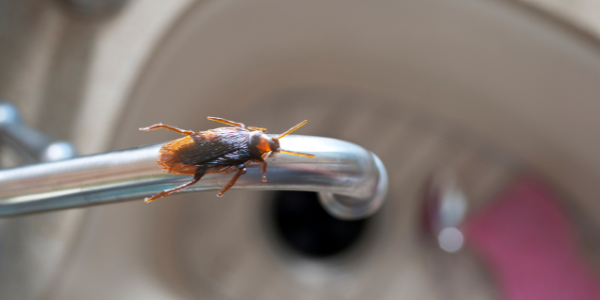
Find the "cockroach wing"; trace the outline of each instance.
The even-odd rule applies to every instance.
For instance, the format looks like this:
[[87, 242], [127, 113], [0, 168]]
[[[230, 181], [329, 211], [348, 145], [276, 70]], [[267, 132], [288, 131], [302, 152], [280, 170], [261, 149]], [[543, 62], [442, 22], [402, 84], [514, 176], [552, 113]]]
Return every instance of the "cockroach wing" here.
[[193, 175], [196, 171], [197, 167], [202, 167], [207, 169], [207, 173], [225, 172], [227, 173], [235, 170], [235, 166], [241, 164], [250, 159], [248, 148], [248, 131], [242, 128], [230, 127], [222, 127], [187, 136], [181, 139], [173, 141], [163, 146], [160, 151], [158, 162], [164, 170], [171, 173], [187, 175]]

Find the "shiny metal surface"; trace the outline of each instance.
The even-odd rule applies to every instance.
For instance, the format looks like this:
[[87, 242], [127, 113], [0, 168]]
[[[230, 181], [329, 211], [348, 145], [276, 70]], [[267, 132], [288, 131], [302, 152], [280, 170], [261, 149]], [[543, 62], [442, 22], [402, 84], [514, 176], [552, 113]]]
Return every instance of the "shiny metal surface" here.
[[[66, 161], [41, 164], [0, 171], [0, 216], [6, 216], [140, 199], [162, 190], [174, 187], [189, 180], [189, 176], [176, 175], [164, 173], [156, 164], [157, 155], [162, 144], [153, 145], [78, 158]], [[239, 179], [233, 189], [270, 190], [295, 190], [323, 192], [323, 203], [332, 214], [344, 218], [359, 218], [368, 216], [377, 210], [383, 201], [387, 192], [387, 175], [384, 166], [374, 154], [355, 144], [334, 139], [304, 136], [290, 136], [282, 141], [282, 147], [289, 150], [315, 154], [317, 158], [307, 158], [279, 154], [268, 159], [267, 183], [262, 182], [260, 165], [251, 165], [248, 169], [248, 173]], [[220, 190], [231, 178], [233, 174], [211, 174], [206, 176], [198, 183], [184, 192]]]
[[14, 149], [19, 156], [21, 163], [26, 164], [41, 162], [57, 161], [71, 158], [75, 156], [75, 150], [69, 143], [62, 141], [53, 141], [41, 132], [37, 131], [23, 123], [16, 107], [9, 103], [5, 102], [0, 102], [0, 141], [4, 144]]

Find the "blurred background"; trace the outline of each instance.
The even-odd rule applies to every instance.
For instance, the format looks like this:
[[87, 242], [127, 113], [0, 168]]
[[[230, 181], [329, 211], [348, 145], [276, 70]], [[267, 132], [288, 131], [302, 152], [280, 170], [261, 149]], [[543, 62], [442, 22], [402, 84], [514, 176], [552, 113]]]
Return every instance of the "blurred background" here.
[[[217, 127], [206, 116], [223, 117], [278, 133], [307, 118], [309, 122], [299, 134], [332, 137], [356, 143], [379, 155], [390, 175], [390, 190], [384, 207], [372, 217], [357, 221], [338, 221], [323, 211], [314, 193], [229, 191], [222, 199], [209, 192], [177, 195], [150, 204], [136, 202], [0, 219], [0, 299], [538, 299], [600, 299], [600, 134], [600, 1], [515, 0], [279, 1], [265, 0], [0, 0], [0, 98], [17, 106], [24, 122], [52, 139], [70, 142], [81, 156], [179, 138], [171, 132], [139, 132], [137, 128], [160, 122], [197, 131]], [[20, 165], [11, 148], [3, 144], [0, 162], [4, 168]]]

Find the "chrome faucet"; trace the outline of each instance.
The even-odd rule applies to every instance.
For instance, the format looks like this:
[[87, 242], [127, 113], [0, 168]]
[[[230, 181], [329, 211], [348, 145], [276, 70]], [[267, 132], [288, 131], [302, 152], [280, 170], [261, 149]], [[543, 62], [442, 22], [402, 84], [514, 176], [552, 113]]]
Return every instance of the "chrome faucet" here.
[[[112, 203], [130, 200], [142, 199], [162, 190], [177, 186], [190, 177], [164, 173], [155, 162], [162, 144], [147, 146], [64, 160], [36, 164], [9, 169], [0, 170], [0, 217]], [[292, 135], [282, 141], [282, 147], [288, 150], [315, 154], [317, 158], [307, 158], [283, 155], [277, 155], [267, 160], [269, 164], [266, 183], [261, 181], [261, 169], [259, 165], [249, 165], [247, 174], [241, 177], [232, 189], [259, 190], [294, 190], [319, 192], [321, 202], [327, 211], [338, 218], [347, 219], [357, 219], [369, 216], [378, 210], [384, 201], [389, 186], [385, 167], [376, 155], [355, 144], [330, 138]], [[182, 192], [212, 191], [221, 189], [231, 178], [232, 174], [209, 174], [196, 184]], [[0, 136], [7, 135], [0, 130]]]

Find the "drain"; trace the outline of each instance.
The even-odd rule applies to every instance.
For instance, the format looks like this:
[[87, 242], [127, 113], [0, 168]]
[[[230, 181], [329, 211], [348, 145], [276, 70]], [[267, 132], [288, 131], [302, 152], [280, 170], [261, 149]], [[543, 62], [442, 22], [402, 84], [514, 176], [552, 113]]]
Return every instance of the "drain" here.
[[354, 246], [360, 238], [369, 220], [367, 219], [348, 221], [335, 218], [328, 214], [320, 204], [317, 193], [310, 192], [285, 191], [276, 193], [272, 205], [271, 218], [276, 234], [286, 247], [303, 256], [311, 258], [329, 258], [343, 253]]

